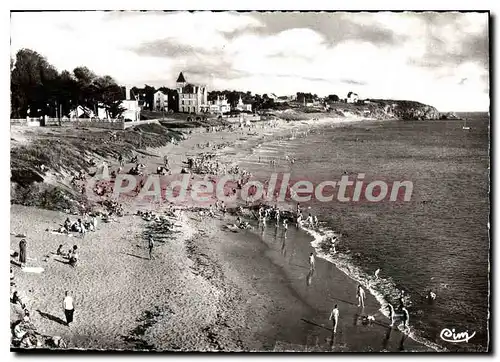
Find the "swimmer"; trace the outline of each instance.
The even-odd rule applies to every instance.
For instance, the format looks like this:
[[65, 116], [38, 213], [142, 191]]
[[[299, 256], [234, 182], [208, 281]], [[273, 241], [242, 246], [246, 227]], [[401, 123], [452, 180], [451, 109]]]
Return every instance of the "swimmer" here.
[[436, 293], [435, 293], [431, 290], [429, 290], [427, 295], [426, 298], [428, 300], [429, 304], [432, 304], [433, 302], [437, 297]]
[[408, 310], [404, 307], [402, 307], [401, 310], [403, 312], [402, 315], [402, 323], [404, 328], [407, 328], [409, 323], [409, 314]]
[[357, 289], [356, 295], [358, 300], [358, 307], [360, 307], [360, 306], [364, 308], [365, 291], [364, 290], [360, 284], [358, 284]]
[[306, 220], [306, 222], [308, 225], [312, 227], [313, 225], [313, 218], [310, 212]]
[[336, 303], [330, 315], [329, 319], [332, 320], [333, 333], [336, 333], [337, 329], [339, 314], [339, 312], [337, 304]]
[[302, 216], [303, 215], [299, 214], [296, 221], [296, 226], [297, 228], [302, 225]]
[[314, 255], [311, 251], [309, 258], [310, 269], [313, 270], [315, 269], [315, 260]]

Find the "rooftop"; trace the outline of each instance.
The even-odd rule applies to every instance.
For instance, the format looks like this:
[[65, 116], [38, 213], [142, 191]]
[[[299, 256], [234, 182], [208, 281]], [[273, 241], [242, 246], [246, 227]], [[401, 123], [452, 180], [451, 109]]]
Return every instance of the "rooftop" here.
[[177, 79], [177, 83], [185, 83], [186, 81], [182, 72], [181, 71]]

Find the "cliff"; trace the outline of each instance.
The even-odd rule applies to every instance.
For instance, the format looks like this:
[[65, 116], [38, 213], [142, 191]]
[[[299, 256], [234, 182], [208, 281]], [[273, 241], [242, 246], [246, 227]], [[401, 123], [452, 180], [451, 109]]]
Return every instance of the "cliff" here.
[[435, 120], [440, 118], [440, 113], [435, 107], [417, 102], [404, 100], [386, 100], [372, 99], [370, 104], [375, 104], [383, 108], [383, 112], [387, 117], [392, 119], [413, 120]]
[[292, 120], [308, 119], [321, 117], [323, 115], [332, 115], [344, 117], [355, 116], [383, 120], [424, 120], [439, 119], [441, 115], [435, 107], [413, 101], [397, 100], [371, 99], [364, 102], [354, 104], [341, 102], [333, 102], [321, 103], [312, 107], [307, 107], [301, 104], [294, 102], [278, 105], [272, 111], [276, 111], [281, 118]]

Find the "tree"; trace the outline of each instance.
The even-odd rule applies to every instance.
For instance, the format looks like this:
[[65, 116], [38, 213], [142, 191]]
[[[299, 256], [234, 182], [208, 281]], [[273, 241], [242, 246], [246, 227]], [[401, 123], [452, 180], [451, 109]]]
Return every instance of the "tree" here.
[[98, 96], [96, 88], [94, 82], [97, 78], [96, 74], [85, 66], [81, 66], [74, 69], [73, 73], [76, 79], [77, 87], [77, 105], [81, 105], [95, 112], [97, 111]]
[[112, 77], [107, 75], [99, 76], [85, 66], [76, 67], [72, 72], [64, 70], [59, 74], [55, 67], [48, 62], [43, 56], [30, 49], [22, 49], [17, 52], [15, 62], [11, 61], [11, 117], [19, 118], [19, 117], [48, 115], [53, 116], [66, 114], [81, 105], [97, 113], [97, 107], [104, 107], [109, 116], [115, 118], [119, 117], [125, 110], [121, 105], [123, 97], [121, 88]]
[[95, 90], [96, 98], [98, 105], [103, 107], [110, 118], [119, 118], [123, 113], [126, 109], [121, 106], [123, 98], [123, 94], [122, 89], [116, 82], [112, 77], [106, 75], [102, 77], [98, 77], [93, 81], [93, 85]]
[[28, 49], [20, 49], [16, 55], [16, 60], [11, 71], [11, 100], [12, 116], [17, 117], [25, 117], [28, 113], [32, 116], [36, 116], [48, 114], [55, 109], [55, 105], [52, 104], [57, 86], [58, 73], [54, 66], [49, 63], [45, 58], [35, 51]]
[[127, 109], [122, 106], [122, 101], [113, 101], [109, 103], [108, 102], [106, 110], [110, 118], [117, 119], [115, 118], [120, 118], [126, 110]]
[[151, 111], [153, 110], [154, 96], [154, 94], [156, 91], [154, 87], [147, 85], [145, 85], [144, 89], [145, 97], [144, 101], [146, 102], [147, 108]]
[[57, 80], [56, 88], [55, 92], [55, 101], [58, 105], [58, 109], [57, 113], [61, 118], [64, 114], [68, 114], [71, 110], [75, 108], [78, 102], [78, 89], [75, 77], [67, 70], [62, 71]]
[[341, 99], [335, 94], [331, 95], [328, 95], [328, 100], [333, 102], [337, 102]]

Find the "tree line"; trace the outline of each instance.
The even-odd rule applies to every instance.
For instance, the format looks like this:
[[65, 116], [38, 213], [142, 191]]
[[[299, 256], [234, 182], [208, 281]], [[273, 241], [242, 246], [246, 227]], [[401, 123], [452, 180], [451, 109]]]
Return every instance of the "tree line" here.
[[97, 114], [98, 107], [103, 107], [111, 118], [119, 118], [125, 109], [121, 106], [121, 102], [124, 98], [124, 89], [109, 75], [99, 76], [85, 66], [76, 67], [73, 71], [64, 70], [60, 72], [41, 55], [35, 51], [28, 49], [21, 49], [16, 53], [15, 61], [11, 59], [11, 118], [37, 117], [46, 115], [52, 117], [68, 115], [70, 111], [81, 105]]
[[[119, 118], [125, 110], [121, 105], [122, 100], [126, 99], [125, 88], [119, 86], [115, 80], [109, 75], [98, 75], [88, 68], [84, 66], [77, 67], [71, 71], [65, 70], [60, 72], [41, 55], [35, 51], [28, 49], [21, 49], [16, 53], [15, 60], [11, 59], [11, 118], [39, 117], [46, 115], [50, 117], [59, 117], [66, 116], [80, 105], [96, 114], [99, 108], [104, 108], [110, 118]], [[249, 91], [224, 90], [220, 91], [216, 90], [208, 92], [208, 101], [214, 101], [219, 97], [225, 97], [230, 105], [234, 108], [238, 103], [240, 96], [244, 104], [251, 104], [254, 111], [276, 108], [275, 100], [266, 94], [253, 94]], [[142, 88], [132, 87], [131, 92], [133, 97], [139, 100], [144, 109], [153, 110], [154, 106], [154, 94], [159, 90], [168, 96], [168, 108], [173, 111], [178, 111], [178, 97], [177, 90], [162, 86], [158, 88], [146, 85]], [[296, 92], [296, 101], [301, 103], [319, 100], [316, 94]], [[328, 101], [337, 102], [341, 99], [335, 94], [327, 96]]]

